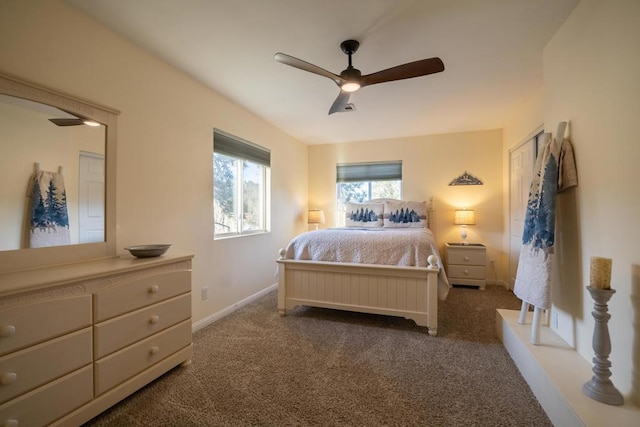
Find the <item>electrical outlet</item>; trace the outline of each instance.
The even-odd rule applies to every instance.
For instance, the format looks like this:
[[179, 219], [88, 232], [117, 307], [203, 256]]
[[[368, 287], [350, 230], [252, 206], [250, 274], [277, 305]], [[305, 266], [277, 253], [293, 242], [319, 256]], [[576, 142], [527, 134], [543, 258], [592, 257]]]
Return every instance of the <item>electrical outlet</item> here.
[[208, 287], [203, 287], [201, 290], [201, 299], [203, 300], [207, 300], [208, 298]]

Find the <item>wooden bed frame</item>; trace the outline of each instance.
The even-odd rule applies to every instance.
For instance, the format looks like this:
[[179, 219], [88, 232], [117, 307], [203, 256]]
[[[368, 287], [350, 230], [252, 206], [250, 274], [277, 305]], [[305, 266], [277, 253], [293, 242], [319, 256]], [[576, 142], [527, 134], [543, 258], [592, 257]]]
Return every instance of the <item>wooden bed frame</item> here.
[[344, 310], [401, 317], [414, 320], [417, 325], [427, 327], [429, 336], [437, 336], [438, 281], [438, 258], [432, 254], [428, 259], [428, 267], [405, 267], [381, 265], [290, 260], [286, 259], [286, 249], [280, 249], [278, 261], [278, 309], [281, 316], [286, 315], [286, 311], [300, 305]]

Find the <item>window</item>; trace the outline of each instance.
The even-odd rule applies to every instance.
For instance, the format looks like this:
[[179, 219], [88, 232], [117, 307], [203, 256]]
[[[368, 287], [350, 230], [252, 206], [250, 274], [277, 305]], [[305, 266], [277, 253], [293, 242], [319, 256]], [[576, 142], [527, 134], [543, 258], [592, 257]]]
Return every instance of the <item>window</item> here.
[[270, 157], [270, 151], [262, 147], [215, 129], [214, 136], [213, 169], [214, 173], [213, 184], [214, 238], [227, 237], [264, 232], [269, 231], [268, 210], [269, 199]]
[[361, 203], [372, 199], [385, 198], [401, 199], [402, 189], [402, 161], [391, 161], [389, 162], [354, 163], [346, 164], [337, 164], [337, 201], [338, 221], [339, 225], [344, 225], [345, 203], [354, 202]]

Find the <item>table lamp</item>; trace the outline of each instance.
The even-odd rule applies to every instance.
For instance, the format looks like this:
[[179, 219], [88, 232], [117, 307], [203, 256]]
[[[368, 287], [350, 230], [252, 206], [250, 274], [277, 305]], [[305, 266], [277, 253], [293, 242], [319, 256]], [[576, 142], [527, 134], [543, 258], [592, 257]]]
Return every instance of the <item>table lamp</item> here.
[[310, 209], [308, 213], [308, 223], [310, 224], [314, 224], [315, 226], [315, 230], [318, 230], [318, 224], [324, 224], [325, 222], [324, 211], [320, 209]]

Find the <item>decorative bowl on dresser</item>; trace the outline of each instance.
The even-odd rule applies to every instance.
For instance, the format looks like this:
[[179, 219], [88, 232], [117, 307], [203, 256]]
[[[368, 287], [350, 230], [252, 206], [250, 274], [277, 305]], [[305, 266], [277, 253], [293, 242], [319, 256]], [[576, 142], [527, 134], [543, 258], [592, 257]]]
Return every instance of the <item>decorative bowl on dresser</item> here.
[[79, 426], [177, 365], [189, 363], [192, 355], [191, 310], [191, 255], [150, 258], [114, 257], [28, 270], [0, 273], [0, 425], [15, 426], [55, 425], [64, 426]]

